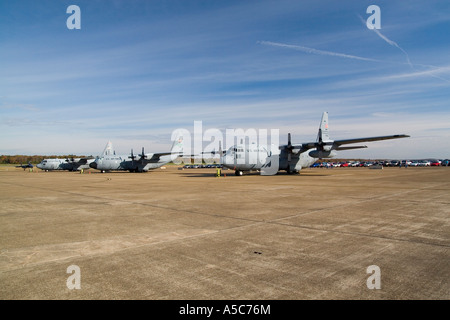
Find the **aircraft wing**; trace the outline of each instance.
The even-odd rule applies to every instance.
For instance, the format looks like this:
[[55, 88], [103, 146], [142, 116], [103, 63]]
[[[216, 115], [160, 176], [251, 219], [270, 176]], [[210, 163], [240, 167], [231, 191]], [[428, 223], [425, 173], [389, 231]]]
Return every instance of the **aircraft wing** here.
[[[159, 162], [161, 157], [164, 156], [172, 156], [172, 160], [179, 156], [183, 156], [183, 137], [181, 133], [180, 132], [176, 132], [177, 136], [174, 136], [171, 151], [166, 152], [154, 153], [149, 153], [145, 154], [144, 152], [144, 148], [142, 148], [142, 153], [138, 155], [139, 159], [136, 161], [140, 161], [142, 164], [153, 163], [157, 163]], [[128, 157], [134, 159], [133, 150], [131, 150], [131, 157]]]
[[349, 146], [347, 147], [338, 147], [334, 150], [340, 151], [345, 150], [350, 150], [363, 148], [367, 148], [367, 146]]
[[324, 146], [332, 146], [332, 150], [347, 150], [361, 148], [367, 148], [367, 146], [357, 146], [341, 147], [342, 145], [349, 144], [365, 142], [371, 142], [376, 141], [393, 139], [411, 137], [408, 135], [400, 134], [398, 135], [381, 136], [373, 137], [357, 138], [351, 139], [323, 141], [324, 142], [311, 142], [299, 144], [285, 145], [281, 145], [280, 148], [281, 150], [285, 149], [298, 150], [301, 152], [304, 152], [310, 149], [316, 148], [320, 148]]
[[309, 155], [316, 158], [326, 158], [333, 157], [336, 153], [334, 151], [355, 149], [362, 148], [366, 148], [366, 146], [342, 146], [344, 145], [365, 142], [370, 142], [384, 140], [403, 138], [410, 137], [409, 135], [402, 134], [383, 136], [369, 137], [338, 140], [331, 140], [329, 133], [328, 112], [324, 112], [322, 116], [321, 122], [319, 127], [317, 141], [293, 145], [291, 142], [291, 136], [288, 132], [288, 145], [280, 145], [280, 150], [283, 150], [288, 153], [288, 162], [290, 161], [291, 155], [305, 152], [310, 149], [317, 149], [309, 152]]
[[76, 160], [77, 164], [82, 165], [87, 164], [88, 160], [95, 159], [92, 157], [88, 157], [86, 158], [81, 158], [81, 159], [77, 161]]
[[88, 163], [88, 160], [94, 159], [94, 157], [75, 158], [72, 157], [73, 158], [68, 158], [65, 160], [66, 162], [78, 165], [84, 165]]
[[341, 145], [346, 144], [350, 144], [364, 142], [369, 142], [376, 141], [393, 139], [410, 137], [409, 135], [401, 134], [399, 135], [380, 136], [374, 137], [358, 138], [354, 139], [336, 140], [333, 141], [333, 145], [338, 147]]
[[141, 154], [139, 159], [136, 161], [142, 161], [145, 163], [155, 163], [159, 162], [160, 158], [163, 156], [174, 155], [178, 155], [180, 156], [184, 153], [180, 152], [164, 152], [160, 153], [157, 153], [145, 154], [145, 156], [143, 159]]
[[171, 155], [171, 152], [165, 152], [163, 153], [154, 153], [149, 155], [144, 161], [147, 163], [152, 163], [157, 162], [159, 161], [161, 156]]

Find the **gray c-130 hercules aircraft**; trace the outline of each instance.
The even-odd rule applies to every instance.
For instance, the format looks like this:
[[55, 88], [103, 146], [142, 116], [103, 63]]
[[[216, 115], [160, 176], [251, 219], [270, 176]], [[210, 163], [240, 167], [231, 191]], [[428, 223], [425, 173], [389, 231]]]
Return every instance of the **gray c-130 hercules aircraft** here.
[[132, 148], [130, 155], [116, 155], [114, 150], [113, 150], [111, 142], [108, 142], [102, 155], [96, 158], [90, 165], [91, 168], [101, 170], [101, 172], [110, 171], [146, 172], [150, 170], [158, 168], [174, 160], [183, 154], [183, 136], [179, 133], [175, 131], [175, 138], [171, 150], [172, 151], [159, 153], [145, 153], [142, 147], [142, 154], [134, 155]]
[[321, 121], [316, 142], [312, 142], [297, 144], [292, 144], [290, 132], [288, 135], [288, 143], [279, 147], [253, 144], [249, 145], [242, 144], [233, 146], [225, 152], [219, 150], [220, 158], [220, 162], [222, 166], [234, 170], [237, 176], [242, 176], [244, 171], [260, 170], [262, 175], [272, 175], [277, 173], [281, 170], [285, 170], [288, 174], [293, 173], [297, 173], [303, 168], [307, 168], [313, 164], [317, 159], [324, 158], [331, 158], [337, 155], [337, 151], [364, 148], [368, 146], [342, 146], [344, 145], [364, 142], [368, 142], [409, 137], [409, 135], [402, 134], [383, 136], [337, 140], [330, 139], [328, 124], [328, 112], [324, 112]]
[[76, 171], [80, 171], [85, 169], [89, 169], [89, 164], [94, 161], [93, 157], [76, 158], [72, 158], [62, 159], [57, 158], [45, 159], [35, 166], [40, 169], [46, 171], [61, 170]]

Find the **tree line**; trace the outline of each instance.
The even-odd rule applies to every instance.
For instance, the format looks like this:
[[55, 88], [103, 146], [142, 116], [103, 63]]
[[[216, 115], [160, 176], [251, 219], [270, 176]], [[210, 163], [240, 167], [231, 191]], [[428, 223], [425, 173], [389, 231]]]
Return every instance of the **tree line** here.
[[33, 164], [37, 164], [41, 162], [43, 159], [54, 158], [67, 159], [84, 157], [86, 156], [72, 155], [62, 155], [58, 156], [54, 155], [49, 156], [35, 155], [29, 156], [31, 155], [0, 155], [0, 164], [26, 164], [30, 162]]

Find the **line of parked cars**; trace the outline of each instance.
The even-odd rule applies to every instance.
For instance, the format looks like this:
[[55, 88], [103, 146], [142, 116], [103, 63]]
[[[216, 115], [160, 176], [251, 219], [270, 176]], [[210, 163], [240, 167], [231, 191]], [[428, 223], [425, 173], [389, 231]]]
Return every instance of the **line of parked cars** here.
[[370, 167], [376, 165], [380, 165], [386, 167], [402, 167], [409, 166], [416, 167], [439, 166], [450, 166], [450, 160], [448, 159], [443, 160], [433, 159], [425, 160], [395, 160], [373, 161], [352, 161], [330, 162], [318, 162], [314, 163], [311, 167], [316, 168], [347, 167]]

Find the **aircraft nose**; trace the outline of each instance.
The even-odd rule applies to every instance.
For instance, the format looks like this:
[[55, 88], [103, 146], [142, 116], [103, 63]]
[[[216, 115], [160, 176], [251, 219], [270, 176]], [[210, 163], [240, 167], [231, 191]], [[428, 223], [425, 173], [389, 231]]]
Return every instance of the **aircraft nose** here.
[[97, 163], [98, 162], [94, 161], [89, 164], [90, 168], [97, 169]]

